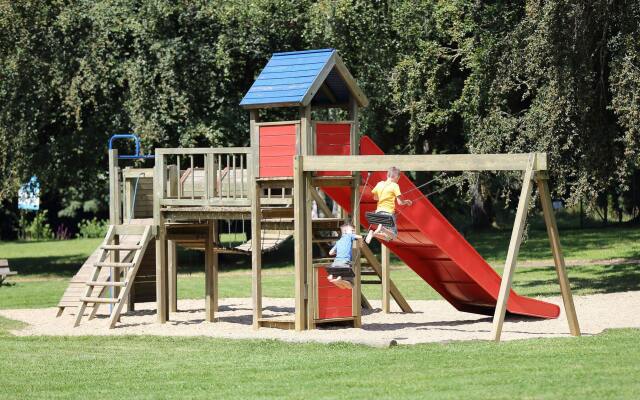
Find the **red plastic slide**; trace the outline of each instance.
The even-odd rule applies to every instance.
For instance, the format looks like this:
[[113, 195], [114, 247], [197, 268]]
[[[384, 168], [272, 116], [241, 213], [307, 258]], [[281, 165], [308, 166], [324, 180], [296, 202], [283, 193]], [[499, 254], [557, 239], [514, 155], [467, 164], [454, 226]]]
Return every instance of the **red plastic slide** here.
[[[407, 197], [413, 200], [413, 205], [408, 207], [400, 206], [396, 208], [397, 214], [398, 238], [386, 245], [395, 254], [457, 309], [461, 311], [489, 315], [493, 314], [499, 291], [501, 278], [479, 254], [419, 190], [414, 190]], [[560, 311], [557, 305], [521, 296], [512, 291], [509, 296], [507, 311], [513, 314], [544, 318], [557, 318]], [[361, 200], [361, 220], [364, 228], [367, 224], [365, 212], [375, 210], [376, 204], [371, 194], [371, 188], [379, 181], [386, 179], [386, 172], [373, 171]], [[330, 197], [345, 209], [350, 210], [350, 196], [348, 188], [322, 188]], [[360, 153], [364, 155], [373, 155], [384, 154], [369, 137], [363, 137], [360, 144]], [[412, 182], [404, 174], [398, 182], [403, 193], [415, 188]], [[366, 173], [362, 174], [363, 183], [366, 178]]]

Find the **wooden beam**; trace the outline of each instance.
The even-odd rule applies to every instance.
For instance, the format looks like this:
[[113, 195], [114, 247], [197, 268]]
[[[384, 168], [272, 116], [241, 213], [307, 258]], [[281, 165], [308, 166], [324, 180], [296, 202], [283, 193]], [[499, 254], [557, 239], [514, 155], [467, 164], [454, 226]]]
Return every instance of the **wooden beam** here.
[[522, 187], [511, 237], [503, 273], [493, 320], [492, 331], [492, 336], [495, 341], [500, 341], [506, 311], [519, 251], [523, 236], [531, 195], [533, 184], [535, 160], [535, 155], [532, 155], [529, 160], [529, 166], [524, 174]]
[[119, 178], [118, 155], [118, 149], [111, 149], [109, 152], [109, 217], [111, 225], [117, 225], [121, 223], [121, 216], [120, 212], [121, 208], [120, 199]]
[[317, 76], [312, 84], [308, 89], [301, 102], [302, 106], [309, 106], [313, 98], [316, 94], [322, 85], [333, 68], [335, 64], [335, 59], [337, 54], [334, 52], [329, 59]]
[[294, 187], [293, 191], [294, 195], [294, 255], [295, 277], [295, 330], [300, 331], [306, 329], [306, 309], [305, 305], [306, 287], [306, 275], [305, 271], [306, 267], [306, 236], [305, 225], [306, 220], [305, 209], [306, 200], [305, 197], [305, 184], [302, 166], [302, 156], [294, 156]]
[[157, 228], [156, 243], [156, 290], [157, 318], [159, 323], [165, 323], [169, 320], [168, 305], [168, 298], [167, 293], [168, 289], [167, 280], [167, 249], [166, 230], [165, 225], [161, 222]]
[[326, 81], [324, 81], [320, 87], [320, 89], [323, 93], [329, 100], [332, 104], [336, 104], [337, 100], [335, 96], [331, 90], [326, 83]]
[[440, 155], [362, 155], [340, 156], [305, 156], [303, 162], [304, 172], [310, 171], [314, 172], [338, 170], [345, 171], [384, 171], [393, 166], [397, 167], [404, 171], [483, 171], [526, 170], [528, 166], [528, 161], [531, 154], [536, 154], [533, 170], [538, 171], [547, 170], [546, 153], [533, 153], [529, 154], [462, 154]]
[[258, 124], [258, 110], [251, 110], [249, 114], [251, 151], [249, 155], [251, 159], [251, 174], [249, 181], [251, 183], [251, 178], [256, 179], [259, 175], [259, 132], [257, 124]]
[[310, 106], [300, 107], [300, 114], [301, 118], [299, 128], [300, 150], [298, 154], [302, 155], [306, 155], [313, 154], [313, 139], [311, 133], [311, 110]]
[[252, 186], [252, 195], [253, 203], [252, 208], [251, 231], [252, 236], [251, 240], [252, 278], [253, 323], [253, 329], [259, 329], [262, 316], [262, 295], [261, 266], [262, 259], [261, 248], [262, 240], [261, 235], [262, 229], [261, 222], [262, 220], [261, 215], [260, 194], [261, 188], [259, 183], [255, 182]]
[[314, 187], [351, 187], [353, 178], [352, 176], [323, 176], [321, 177], [314, 177], [312, 183]]
[[321, 211], [324, 215], [324, 217], [333, 217], [332, 213], [325, 201], [315, 188], [310, 189], [310, 194], [312, 198], [316, 203], [319, 211]]
[[538, 174], [536, 178], [538, 190], [542, 206], [545, 223], [549, 239], [559, 283], [565, 312], [567, 319], [571, 335], [576, 336], [581, 336], [579, 324], [566, 269], [565, 262], [559, 238], [559, 234], [552, 205], [547, 175], [546, 174]]
[[205, 317], [207, 322], [214, 322], [217, 305], [217, 264], [216, 260], [217, 256], [213, 249], [213, 245], [216, 233], [214, 222], [215, 221], [209, 220], [207, 225], [208, 229], [207, 238], [205, 244]]
[[[391, 295], [394, 299], [402, 311], [409, 313], [413, 312], [412, 308], [396, 286], [392, 280], [389, 280], [389, 288]], [[362, 254], [366, 259], [369, 263], [372, 269], [381, 277], [382, 275], [382, 266], [373, 253], [370, 248], [366, 244], [362, 244], [361, 248]]]
[[316, 193], [315, 188], [311, 186], [311, 173], [305, 173], [304, 178], [305, 196], [304, 209], [305, 221], [304, 228], [305, 262], [305, 292], [307, 316], [307, 329], [315, 329], [315, 319], [314, 319], [316, 303], [313, 291], [313, 249], [312, 242], [313, 238], [312, 219], [312, 208], [313, 198], [312, 193]]
[[168, 268], [168, 286], [169, 308], [169, 312], [177, 312], [177, 253], [176, 242], [172, 240], [168, 240], [167, 248], [168, 256], [167, 264]]
[[382, 309], [383, 313], [390, 313], [390, 299], [391, 295], [390, 290], [390, 253], [388, 248], [383, 244], [381, 246], [381, 259], [382, 275], [381, 279], [382, 285]]

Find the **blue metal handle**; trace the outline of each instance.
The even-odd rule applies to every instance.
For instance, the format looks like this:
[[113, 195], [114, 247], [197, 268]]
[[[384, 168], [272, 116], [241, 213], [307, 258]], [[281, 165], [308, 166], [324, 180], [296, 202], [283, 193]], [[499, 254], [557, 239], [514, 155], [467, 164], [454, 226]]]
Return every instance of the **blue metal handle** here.
[[135, 134], [115, 134], [110, 137], [108, 145], [109, 150], [113, 150], [113, 144], [114, 140], [119, 139], [133, 139], [135, 142], [135, 154], [129, 155], [118, 155], [118, 159], [143, 159], [154, 158], [154, 155], [146, 155], [140, 154], [140, 141], [139, 137]]

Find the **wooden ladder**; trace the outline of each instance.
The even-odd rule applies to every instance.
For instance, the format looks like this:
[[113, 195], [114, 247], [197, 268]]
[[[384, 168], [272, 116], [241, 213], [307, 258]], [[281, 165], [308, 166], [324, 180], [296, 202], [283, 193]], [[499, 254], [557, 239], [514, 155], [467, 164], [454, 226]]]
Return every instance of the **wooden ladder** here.
[[[88, 319], [93, 318], [99, 304], [107, 303], [113, 305], [110, 316], [109, 325], [110, 329], [114, 328], [119, 319], [122, 308], [134, 284], [135, 278], [148, 244], [152, 238], [151, 225], [135, 225], [117, 226], [111, 225], [101, 246], [101, 253], [97, 262], [93, 264], [93, 271], [90, 278], [86, 283], [86, 291], [80, 299], [81, 304], [77, 314], [74, 326], [79, 326], [88, 304], [93, 304], [93, 310]], [[104, 294], [106, 288], [120, 288], [117, 298], [101, 297], [91, 297], [95, 287], [101, 287]], [[140, 237], [136, 244], [118, 244], [115, 239], [121, 234]], [[102, 268], [110, 268], [113, 276], [124, 277], [123, 281], [117, 280], [100, 279]], [[120, 251], [132, 251], [122, 262], [117, 259]]]

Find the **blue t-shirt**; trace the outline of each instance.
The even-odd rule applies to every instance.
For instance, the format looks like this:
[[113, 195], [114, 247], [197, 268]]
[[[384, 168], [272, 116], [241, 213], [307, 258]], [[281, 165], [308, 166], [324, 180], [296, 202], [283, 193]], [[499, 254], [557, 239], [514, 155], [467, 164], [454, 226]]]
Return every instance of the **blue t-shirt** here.
[[346, 234], [342, 235], [340, 239], [336, 243], [332, 249], [336, 249], [336, 253], [335, 260], [349, 261], [350, 262], [352, 258], [352, 243], [356, 238], [355, 234], [349, 233], [351, 234]]

